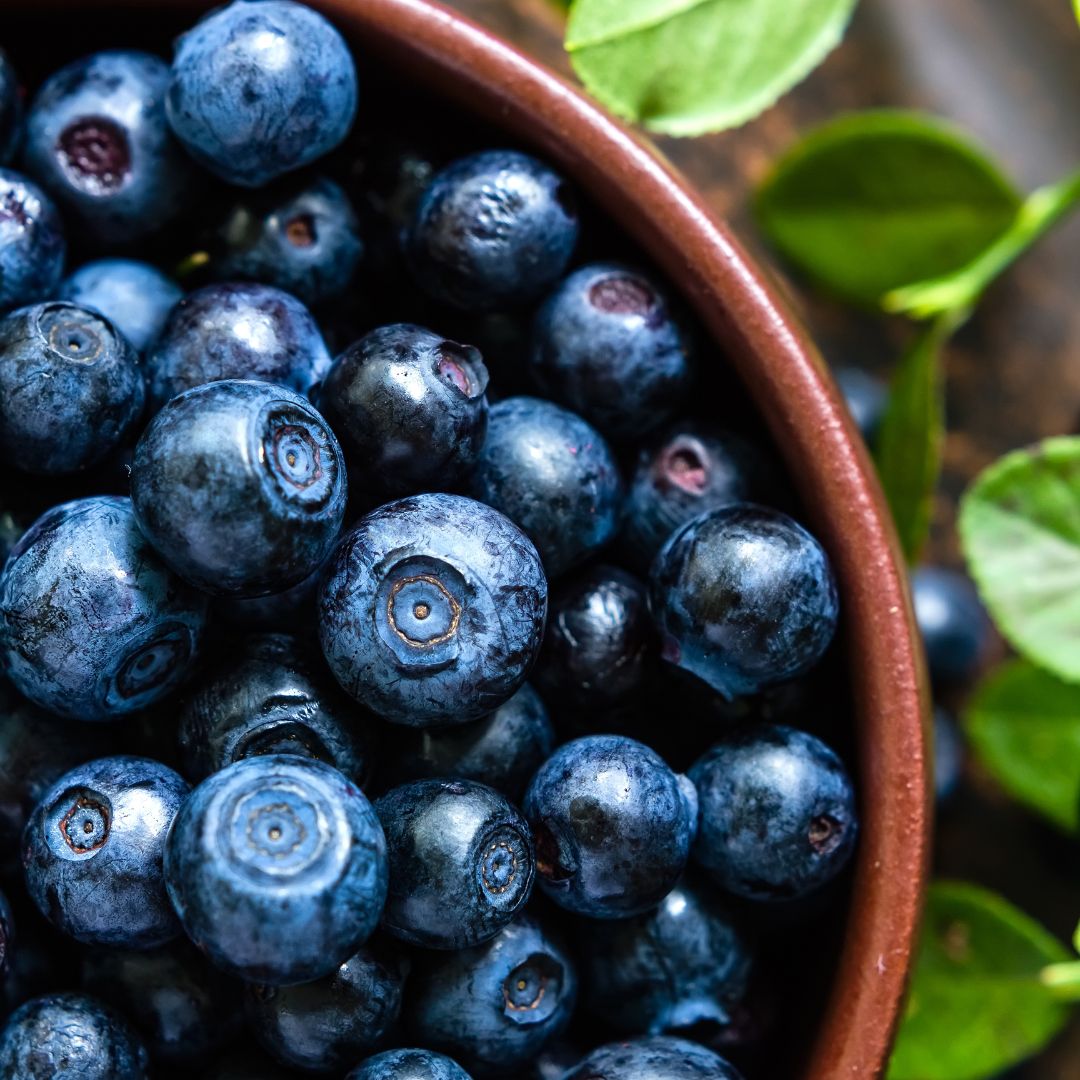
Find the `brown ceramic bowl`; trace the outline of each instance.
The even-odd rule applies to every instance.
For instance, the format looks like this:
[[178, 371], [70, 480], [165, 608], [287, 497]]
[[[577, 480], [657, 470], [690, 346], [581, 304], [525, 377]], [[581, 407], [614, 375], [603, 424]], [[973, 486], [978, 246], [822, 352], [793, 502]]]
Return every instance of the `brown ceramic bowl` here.
[[[761, 413], [797, 487], [809, 523], [828, 549], [839, 577], [845, 618], [846, 665], [842, 668], [854, 705], [853, 746], [861, 796], [862, 832], [842, 936], [825, 974], [825, 999], [819, 1022], [782, 1073], [810, 1080], [847, 1080], [876, 1076], [884, 1069], [912, 957], [927, 863], [929, 811], [924, 679], [916, 652], [905, 579], [885, 504], [863, 446], [818, 355], [769, 282], [705, 205], [657, 152], [560, 79], [454, 12], [425, 0], [309, 0], [333, 20], [358, 50], [362, 67], [368, 60], [459, 107], [554, 162], [668, 275], [700, 319]], [[3, 0], [4, 42], [19, 65], [22, 46], [46, 69], [97, 46], [155, 44], [215, 4], [212, 0]], [[805, 1001], [812, 1015], [820, 1002]]]

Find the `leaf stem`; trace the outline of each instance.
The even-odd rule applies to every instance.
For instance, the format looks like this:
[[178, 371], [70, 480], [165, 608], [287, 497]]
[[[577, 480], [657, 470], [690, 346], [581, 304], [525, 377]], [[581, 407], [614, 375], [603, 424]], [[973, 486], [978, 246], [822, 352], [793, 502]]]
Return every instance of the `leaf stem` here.
[[1039, 975], [1040, 982], [1052, 992], [1055, 998], [1063, 1002], [1080, 1003], [1080, 960], [1049, 965], [1043, 968]]

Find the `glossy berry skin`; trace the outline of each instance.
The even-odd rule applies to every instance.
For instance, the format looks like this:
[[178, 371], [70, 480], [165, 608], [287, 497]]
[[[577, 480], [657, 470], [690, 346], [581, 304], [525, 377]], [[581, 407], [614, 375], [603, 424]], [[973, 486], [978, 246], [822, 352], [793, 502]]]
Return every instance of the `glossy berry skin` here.
[[872, 445], [876, 437], [888, 400], [888, 390], [886, 384], [869, 373], [857, 368], [840, 368], [833, 372], [834, 378], [843, 396], [856, 425], [865, 442]]
[[831, 880], [845, 867], [854, 849], [858, 828], [852, 781], [837, 755], [815, 736], [784, 726], [762, 725], [733, 732], [712, 747], [691, 768], [688, 773], [698, 792], [700, 819], [692, 856], [724, 890], [738, 896], [765, 902], [803, 897]]
[[350, 129], [357, 106], [357, 77], [350, 51], [341, 36], [325, 18], [306, 6], [286, 0], [237, 0], [212, 12], [177, 40], [167, 101], [168, 120], [191, 156], [229, 183], [255, 188], [322, 156], [340, 143]]
[[183, 291], [170, 277], [148, 263], [132, 259], [106, 258], [84, 264], [62, 281], [57, 291], [57, 298], [97, 311], [112, 323], [139, 354], [145, 352], [161, 331], [171, 310], [182, 299]]
[[477, 349], [450, 341], [418, 325], [397, 324], [374, 329], [340, 355], [334, 362], [318, 394], [318, 404], [342, 442], [355, 485], [385, 495], [401, 495], [455, 486], [474, 464], [487, 432], [488, 408], [485, 392], [489, 376]]
[[7, 1020], [0, 1034], [0, 1075], [25, 1080], [147, 1080], [147, 1051], [122, 1015], [94, 998], [81, 993], [57, 993], [35, 998], [21, 1006]]
[[84, 720], [106, 720], [145, 708], [172, 692], [187, 676], [198, 651], [206, 621], [206, 600], [165, 567], [139, 530], [129, 498], [100, 495], [63, 504], [47, 512], [21, 538], [0, 575], [0, 650], [10, 679], [25, 696], [54, 714]]
[[168, 891], [185, 931], [218, 968], [251, 981], [282, 985], [311, 981], [330, 974], [369, 937], [379, 920], [387, 890], [386, 843], [376, 815], [364, 795], [343, 774], [321, 762], [284, 754], [244, 758], [213, 775], [197, 787], [178, 815], [166, 848], [165, 869]]
[[285, 1064], [307, 1072], [334, 1073], [338, 1074], [384, 1040], [398, 1019], [408, 964], [404, 957], [384, 945], [366, 946], [344, 961], [333, 973], [312, 982], [286, 987], [248, 984], [244, 995], [248, 1026], [266, 1051]]
[[450, 1058], [425, 1049], [395, 1049], [369, 1057], [347, 1074], [345, 1080], [473, 1080], [470, 1076]]
[[817, 540], [783, 512], [748, 504], [729, 506], [692, 520], [671, 536], [653, 563], [650, 584], [650, 606], [660, 635], [664, 659], [694, 674], [728, 699], [751, 694], [804, 673], [818, 663], [834, 636], [839, 613], [837, 588], [829, 560]]
[[119, 446], [142, 414], [145, 397], [144, 379], [137, 355], [119, 332], [96, 312], [72, 304], [51, 302], [20, 309], [0, 319], [0, 450], [8, 463], [27, 472], [53, 474], [76, 472], [98, 462]]
[[389, 856], [390, 886], [382, 924], [387, 933], [410, 944], [437, 949], [459, 949], [476, 945], [491, 938], [524, 907], [532, 891], [535, 860], [529, 828], [519, 811], [494, 789], [472, 781], [455, 779], [422, 780], [395, 788], [376, 801], [375, 808], [386, 836]]
[[540, 885], [551, 899], [567, 910], [596, 919], [626, 918], [654, 907], [671, 891], [685, 867], [695, 829], [697, 810], [693, 787], [685, 777], [676, 775], [652, 749], [635, 740], [617, 735], [596, 735], [576, 739], [559, 747], [534, 776], [522, 806], [535, 838]]
[[523, 1067], [532, 1063], [546, 1043], [560, 1035], [570, 1019], [576, 999], [577, 979], [569, 954], [532, 918], [524, 915], [501, 930], [498, 935], [481, 946], [433, 956], [411, 976], [409, 1020], [413, 1037], [422, 1045], [444, 1052], [477, 1076], [500, 1074], [521, 1075]]
[[343, 457], [332, 431], [305, 398], [283, 386], [260, 382], [232, 380], [202, 385], [171, 400], [153, 419], [136, 445], [131, 477], [132, 500], [141, 529], [168, 564], [194, 586], [214, 595], [260, 595], [280, 591], [305, 579], [323, 563], [338, 536], [344, 516], [347, 489]]
[[499, 402], [491, 408], [487, 435], [470, 486], [473, 496], [501, 511], [518, 524], [535, 542], [549, 577], [558, 577], [606, 545], [617, 531], [623, 496], [622, 482], [612, 451], [601, 435], [579, 416], [550, 402], [530, 397], [514, 397]]
[[405, 235], [405, 251], [412, 273], [424, 291], [437, 300], [470, 311], [491, 310], [523, 303], [542, 294], [562, 274], [572, 254], [578, 236], [578, 218], [568, 184], [549, 167], [534, 158], [516, 151], [490, 150], [462, 158], [436, 174], [418, 203]]
[[19, 88], [18, 78], [6, 53], [0, 50], [0, 165], [5, 164], [12, 159], [20, 142], [23, 111]]
[[540, 647], [546, 611], [547, 584], [535, 547], [513, 523], [497, 511], [460, 496], [428, 493], [399, 500], [369, 513], [345, 536], [327, 567], [319, 598], [319, 633], [324, 655], [337, 680], [351, 695], [391, 722], [422, 727], [478, 719], [504, 703], [524, 681]]
[[10, 169], [0, 168], [0, 312], [50, 298], [62, 276], [66, 251], [66, 242], [60, 217], [51, 199], [36, 184]]
[[204, 383], [230, 379], [253, 380], [284, 385], [305, 396], [325, 375], [331, 360], [314, 318], [301, 301], [271, 286], [257, 283], [224, 283], [204, 287], [187, 295], [173, 308], [158, 339], [145, 358], [152, 411], [158, 411], [170, 398]]
[[935, 682], [946, 684], [962, 683], [973, 678], [989, 644], [991, 629], [989, 620], [971, 581], [961, 573], [940, 567], [922, 566], [913, 571], [911, 579], [912, 594], [916, 620], [924, 645], [931, 675]]
[[362, 786], [372, 770], [378, 735], [372, 718], [344, 693], [326, 670], [320, 655], [301, 640], [281, 633], [250, 636], [202, 678], [181, 707], [177, 734], [187, 776], [198, 781], [240, 759], [262, 754], [292, 754], [324, 761]]
[[193, 187], [194, 169], [169, 130], [165, 114], [165, 96], [169, 81], [169, 67], [163, 60], [146, 52], [117, 50], [97, 53], [71, 63], [50, 77], [36, 94], [26, 116], [23, 158], [27, 170], [99, 240], [112, 244], [127, 243], [158, 230], [186, 206]]
[[742, 1074], [717, 1054], [703, 1046], [683, 1039], [667, 1037], [654, 1037], [600, 1046], [564, 1075], [563, 1080], [742, 1080]]
[[661, 289], [644, 275], [615, 263], [596, 263], [577, 270], [560, 283], [538, 311], [533, 326], [531, 372], [544, 393], [565, 404], [614, 439], [634, 438], [669, 418], [686, 395], [692, 376], [686, 341], [671, 314]]

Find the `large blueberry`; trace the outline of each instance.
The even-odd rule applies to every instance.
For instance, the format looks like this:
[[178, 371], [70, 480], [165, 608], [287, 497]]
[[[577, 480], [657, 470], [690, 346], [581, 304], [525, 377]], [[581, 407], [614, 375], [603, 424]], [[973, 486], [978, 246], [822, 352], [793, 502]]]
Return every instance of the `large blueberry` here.
[[836, 754], [815, 736], [784, 726], [762, 725], [733, 731], [704, 754], [688, 771], [698, 793], [700, 820], [692, 856], [728, 892], [754, 900], [786, 900], [804, 896], [834, 878], [848, 862], [854, 849], [858, 827], [852, 781]]
[[384, 1052], [364, 1060], [356, 1068], [349, 1072], [345, 1080], [471, 1080], [470, 1076], [450, 1058], [428, 1050], [420, 1049], [397, 1049]]
[[0, 649], [10, 679], [26, 696], [53, 713], [84, 720], [102, 720], [143, 709], [175, 689], [187, 676], [198, 650], [206, 619], [206, 600], [164, 566], [139, 530], [129, 498], [102, 496], [77, 500], [49, 510], [21, 538], [0, 575]]
[[479, 352], [470, 346], [457, 344], [417, 325], [399, 324], [373, 329], [336, 359], [318, 393], [318, 405], [342, 441], [354, 485], [389, 496], [453, 487], [473, 466], [487, 431], [488, 407], [485, 392], [489, 377]]
[[661, 1036], [605, 1045], [586, 1056], [577, 1066], [566, 1073], [563, 1080], [742, 1080], [742, 1074], [716, 1053], [699, 1044], [682, 1039]]
[[285, 0], [238, 0], [212, 12], [177, 40], [167, 101], [168, 119], [177, 135], [195, 159], [227, 181], [252, 188], [317, 159], [340, 143], [349, 131], [357, 106], [357, 80], [354, 62], [342, 37], [324, 17], [308, 7]]
[[114, 244], [129, 242], [154, 231], [176, 216], [190, 200], [194, 178], [192, 165], [170, 133], [165, 114], [165, 96], [170, 76], [168, 64], [146, 52], [116, 50], [97, 53], [69, 64], [50, 77], [38, 91], [26, 115], [23, 157], [27, 170], [98, 239]]
[[912, 594], [916, 620], [924, 645], [931, 675], [935, 681], [945, 684], [964, 682], [974, 677], [989, 645], [991, 625], [972, 583], [963, 573], [939, 567], [922, 566], [913, 571], [911, 579]]
[[66, 242], [59, 214], [50, 198], [34, 183], [12, 170], [0, 168], [0, 312], [48, 298], [53, 294], [62, 276], [66, 251]]
[[197, 387], [171, 400], [152, 420], [137, 444], [131, 474], [132, 500], [141, 529], [166, 562], [190, 583], [211, 594], [255, 596], [280, 591], [305, 579], [323, 563], [338, 536], [344, 516], [347, 490], [344, 462], [335, 436], [308, 401], [283, 385], [230, 379]]
[[494, 149], [460, 159], [436, 175], [420, 200], [405, 234], [406, 253], [414, 276], [426, 293], [439, 300], [467, 310], [489, 310], [525, 302], [543, 293], [564, 271], [578, 238], [578, 221], [573, 196], [566, 182], [544, 163], [519, 152]]
[[320, 593], [320, 640], [330, 668], [347, 692], [393, 722], [421, 726], [478, 719], [504, 703], [524, 681], [540, 647], [546, 611], [547, 585], [536, 548], [512, 522], [495, 510], [459, 495], [429, 494], [398, 500], [369, 513], [343, 539], [328, 566]]
[[618, 466], [607, 443], [597, 431], [575, 414], [547, 401], [529, 397], [514, 397], [499, 402], [491, 408], [487, 435], [470, 485], [473, 496], [501, 511], [518, 524], [536, 543], [548, 575], [555, 578], [607, 544], [618, 528], [623, 492]]
[[96, 463], [118, 447], [142, 414], [145, 397], [144, 376], [135, 351], [109, 321], [96, 312], [73, 304], [52, 302], [23, 308], [0, 319], [0, 450], [9, 464], [28, 472], [50, 474], [75, 472]]
[[577, 979], [569, 954], [533, 918], [522, 917], [502, 929], [496, 937], [477, 947], [433, 956], [413, 973], [408, 1021], [419, 1043], [447, 1053], [477, 1075], [502, 1074], [522, 1075], [521, 1070], [534, 1060], [544, 1046], [567, 1026], [576, 1001]]
[[14, 155], [21, 139], [23, 110], [17, 75], [6, 53], [0, 50], [0, 165], [7, 163]]
[[298, 299], [271, 286], [257, 283], [224, 283], [204, 287], [186, 296], [172, 309], [161, 334], [146, 356], [148, 387], [153, 411], [159, 410], [171, 397], [205, 383], [230, 379], [256, 380], [288, 386], [299, 394], [306, 394], [324, 377], [331, 360], [314, 317]]
[[364, 795], [340, 772], [320, 762], [286, 754], [244, 758], [210, 777], [197, 787], [179, 813], [166, 847], [165, 868], [168, 891], [186, 932], [216, 966], [249, 980], [280, 985], [307, 982], [330, 974], [370, 936], [380, 917], [387, 890], [386, 843], [376, 815]]

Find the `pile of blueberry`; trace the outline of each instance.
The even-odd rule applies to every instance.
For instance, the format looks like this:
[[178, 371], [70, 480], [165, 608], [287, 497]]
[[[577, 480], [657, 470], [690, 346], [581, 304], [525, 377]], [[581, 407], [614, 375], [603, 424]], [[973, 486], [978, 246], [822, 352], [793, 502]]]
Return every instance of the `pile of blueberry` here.
[[70, 1078], [346, 1076], [354, 1080], [458, 1080], [501, 1076], [575, 1080], [728, 1080], [754, 1068], [782, 984], [811, 986], [791, 942], [821, 940], [830, 951], [858, 827], [851, 778], [824, 735], [847, 730], [846, 713], [821, 689], [838, 618], [837, 589], [825, 551], [790, 515], [792, 500], [751, 416], [703, 375], [716, 361], [663, 283], [634, 267], [552, 167], [515, 149], [424, 150], [359, 118], [356, 64], [342, 37], [321, 15], [288, 0], [235, 0], [181, 36], [170, 64], [151, 52], [105, 51], [74, 61], [24, 93], [7, 59], [0, 60], [0, 491], [0, 914], [0, 1076]]

